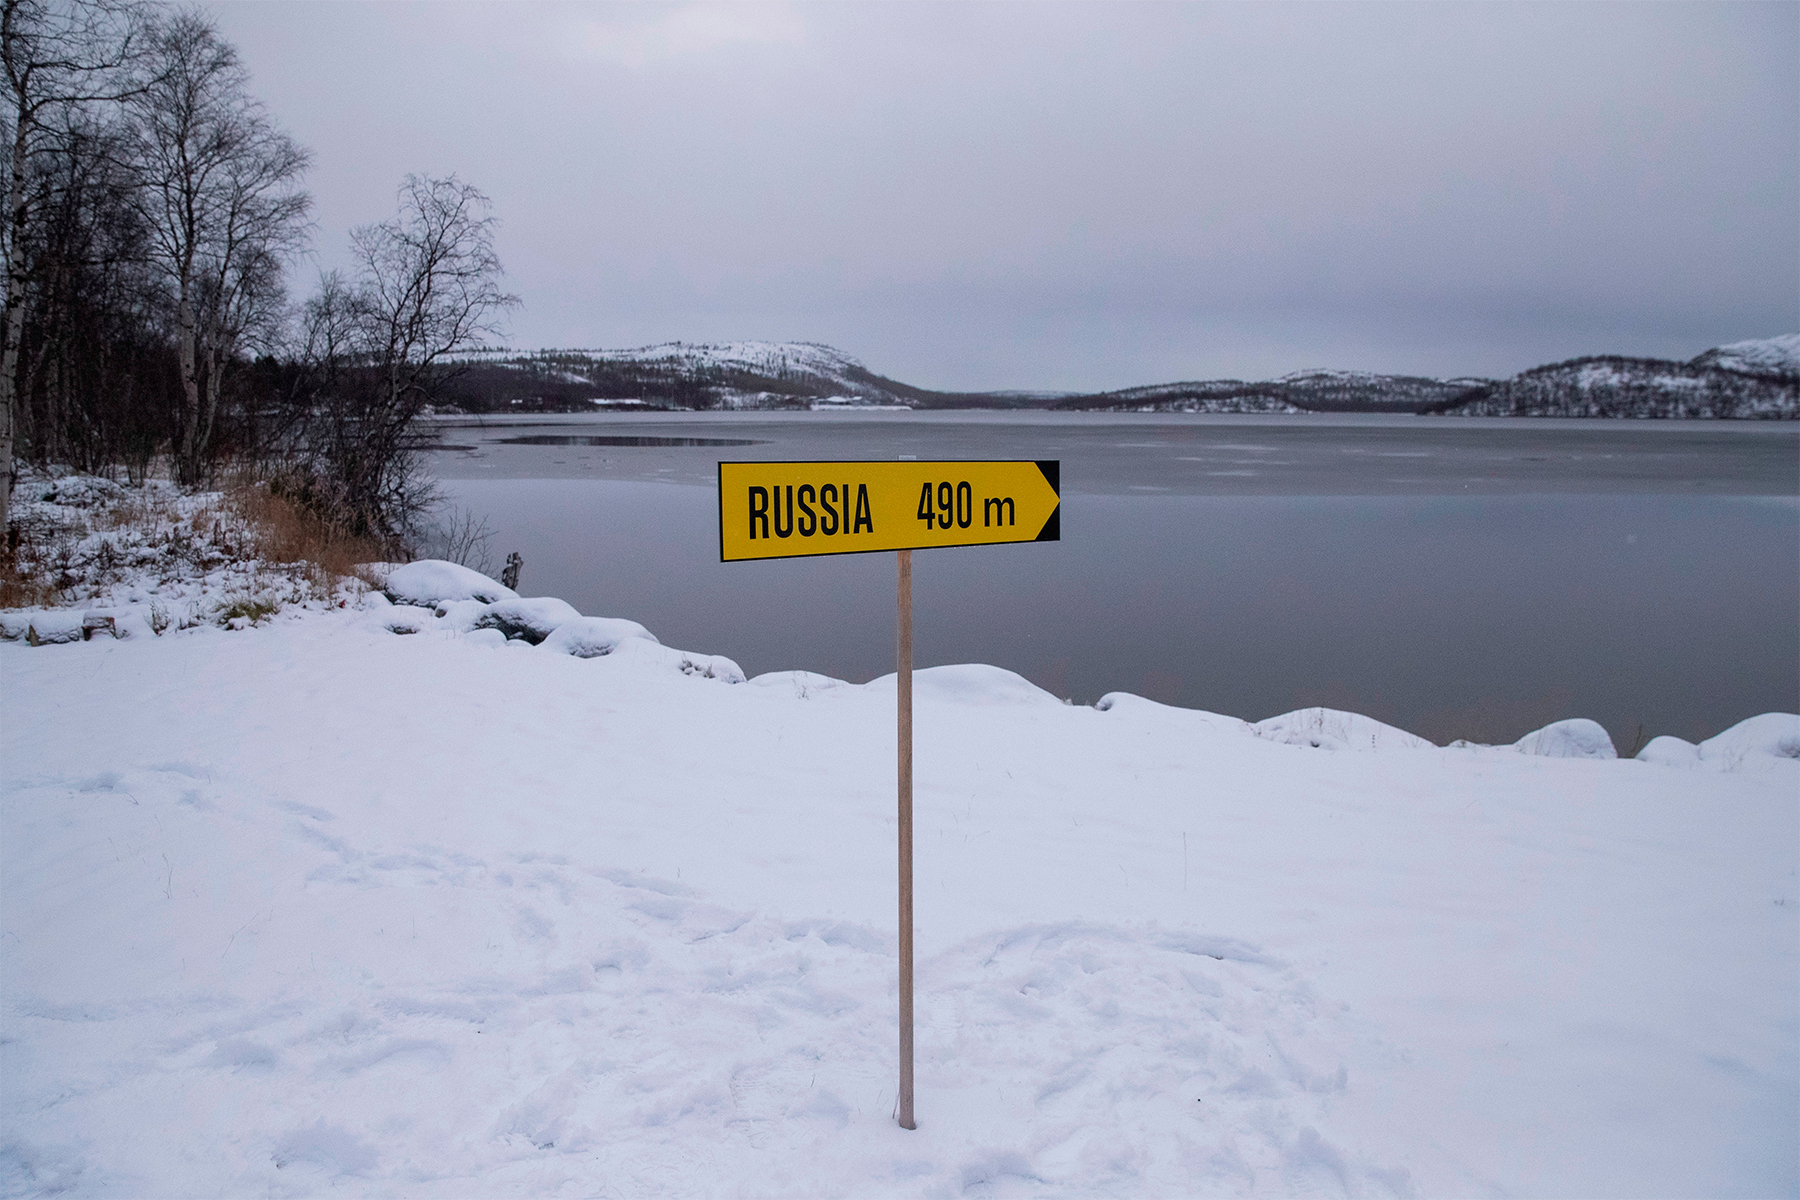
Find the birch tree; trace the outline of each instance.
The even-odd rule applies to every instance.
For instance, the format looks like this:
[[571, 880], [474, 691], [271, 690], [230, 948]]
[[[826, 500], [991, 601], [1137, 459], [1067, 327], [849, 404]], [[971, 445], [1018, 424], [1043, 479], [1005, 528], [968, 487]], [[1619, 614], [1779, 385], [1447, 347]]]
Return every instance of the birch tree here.
[[158, 74], [129, 101], [138, 172], [138, 201], [150, 237], [149, 256], [161, 276], [172, 307], [180, 387], [179, 442], [174, 455], [177, 478], [190, 484], [206, 477], [223, 373], [245, 341], [267, 328], [278, 299], [282, 260], [303, 244], [311, 198], [297, 186], [310, 160], [307, 152], [280, 130], [247, 91], [247, 75], [235, 50], [200, 13], [184, 11], [160, 26], [153, 41]]

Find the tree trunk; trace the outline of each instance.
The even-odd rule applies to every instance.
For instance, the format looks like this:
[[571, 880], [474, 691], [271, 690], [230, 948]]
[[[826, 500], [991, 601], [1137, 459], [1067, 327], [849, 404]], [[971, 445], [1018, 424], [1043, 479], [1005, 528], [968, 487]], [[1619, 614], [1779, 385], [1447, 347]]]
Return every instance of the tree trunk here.
[[182, 397], [182, 441], [176, 471], [183, 484], [197, 483], [199, 458], [202, 449], [200, 423], [200, 397], [197, 373], [197, 330], [191, 295], [191, 281], [184, 277], [180, 287], [177, 336]]
[[24, 282], [25, 230], [28, 215], [25, 194], [25, 175], [29, 114], [22, 111], [17, 114], [8, 197], [8, 218], [11, 228], [8, 248], [3, 343], [0, 353], [0, 394], [4, 411], [0, 415], [0, 532], [9, 527], [10, 501], [14, 480], [14, 433], [18, 403], [16, 378], [24, 315]]
[[[218, 404], [224, 355], [215, 344], [208, 347], [206, 354], [207, 369], [201, 419], [201, 430], [198, 442], [201, 455], [210, 446]], [[199, 458], [196, 458], [196, 483], [198, 479]]]

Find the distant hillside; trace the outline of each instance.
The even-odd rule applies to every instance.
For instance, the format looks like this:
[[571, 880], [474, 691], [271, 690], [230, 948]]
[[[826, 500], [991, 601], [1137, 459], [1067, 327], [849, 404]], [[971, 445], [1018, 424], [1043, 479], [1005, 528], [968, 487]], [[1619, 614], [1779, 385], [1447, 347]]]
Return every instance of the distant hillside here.
[[1052, 406], [1062, 410], [1228, 413], [1373, 412], [1414, 413], [1430, 405], [1454, 401], [1491, 381], [1463, 379], [1447, 380], [1343, 371], [1307, 370], [1262, 383], [1231, 380], [1167, 384], [1062, 398]]
[[1092, 394], [1008, 391], [948, 392], [918, 388], [872, 372], [862, 362], [827, 345], [800, 342], [668, 343], [627, 350], [494, 351], [468, 357], [444, 400], [467, 412], [569, 412], [614, 409], [792, 409], [893, 406], [921, 409], [1050, 409], [1067, 411], [1230, 413], [1376, 412], [1468, 415], [1800, 418], [1800, 334], [1716, 347], [1687, 362], [1595, 356], [1534, 368], [1508, 380], [1421, 377], [1310, 369], [1266, 381], [1217, 380], [1160, 384]]
[[547, 350], [526, 354], [500, 350], [470, 357], [447, 400], [468, 412], [591, 411], [597, 408], [718, 409], [805, 409], [817, 406], [902, 406], [918, 408], [1043, 408], [1046, 398], [1035, 393], [946, 393], [913, 387], [873, 373], [858, 360], [831, 347], [815, 343], [746, 342], [702, 344], [676, 342], [625, 350]]
[[1687, 362], [1608, 356], [1585, 357], [1534, 368], [1509, 380], [1489, 382], [1462, 396], [1427, 407], [1421, 411], [1448, 415], [1682, 418], [1800, 419], [1800, 334], [1778, 338], [1737, 343], [1712, 349]]

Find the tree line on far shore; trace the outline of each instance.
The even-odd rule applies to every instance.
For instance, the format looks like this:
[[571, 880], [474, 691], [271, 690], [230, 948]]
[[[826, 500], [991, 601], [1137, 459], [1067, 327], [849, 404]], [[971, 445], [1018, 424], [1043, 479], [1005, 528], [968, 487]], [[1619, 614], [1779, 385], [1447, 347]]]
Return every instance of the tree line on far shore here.
[[302, 302], [291, 297], [287, 274], [309, 244], [311, 198], [302, 185], [310, 157], [253, 95], [239, 54], [203, 13], [133, 0], [0, 0], [0, 66], [9, 90], [1, 101], [8, 206], [0, 230], [6, 274], [0, 369], [0, 526], [6, 526], [19, 462], [143, 476], [161, 463], [183, 484], [204, 484], [227, 462], [250, 466], [275, 489], [348, 534], [398, 542], [413, 534], [431, 495], [414, 466], [412, 424], [458, 369], [448, 359], [495, 336], [499, 317], [518, 301], [501, 289], [492, 210], [484, 194], [458, 177], [404, 177], [393, 215], [352, 231], [350, 272], [325, 272]]

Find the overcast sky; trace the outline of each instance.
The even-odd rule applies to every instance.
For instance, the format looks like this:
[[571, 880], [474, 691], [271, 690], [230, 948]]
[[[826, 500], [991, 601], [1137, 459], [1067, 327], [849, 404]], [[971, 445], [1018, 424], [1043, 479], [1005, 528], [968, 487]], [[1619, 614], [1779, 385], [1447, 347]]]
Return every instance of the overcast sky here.
[[1312, 365], [1429, 374], [1504, 374], [1573, 355], [1608, 352], [1686, 358], [1720, 342], [1800, 330], [1800, 4], [1740, 4], [748, 5], [708, 6], [257, 2], [209, 6], [253, 73], [253, 90], [315, 155], [316, 266], [341, 264], [350, 227], [390, 215], [403, 173], [458, 173], [494, 198], [509, 286], [524, 302], [509, 323], [515, 347], [619, 347], [671, 340], [783, 339], [828, 342], [892, 377], [929, 387], [1084, 389], [1211, 377], [1263, 378]]

